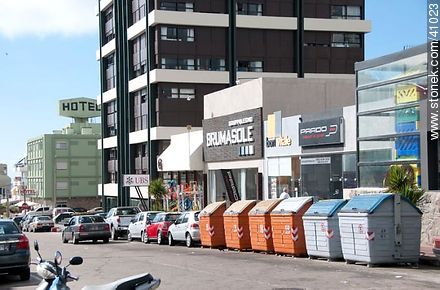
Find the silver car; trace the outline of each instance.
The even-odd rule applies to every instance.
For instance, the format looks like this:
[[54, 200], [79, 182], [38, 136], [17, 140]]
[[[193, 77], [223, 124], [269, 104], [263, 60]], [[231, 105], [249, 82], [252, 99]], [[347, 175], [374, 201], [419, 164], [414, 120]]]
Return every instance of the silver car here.
[[170, 246], [173, 246], [176, 242], [180, 241], [184, 241], [187, 247], [190, 247], [194, 245], [194, 242], [200, 242], [199, 217], [200, 211], [191, 211], [182, 213], [174, 223], [169, 227], [168, 232], [168, 242]]
[[128, 233], [127, 237], [128, 241], [132, 241], [132, 239], [136, 238], [141, 239], [143, 243], [144, 241], [144, 231], [148, 223], [149, 224], [150, 224], [157, 214], [161, 212], [162, 211], [145, 211], [138, 213], [131, 221], [128, 228]]

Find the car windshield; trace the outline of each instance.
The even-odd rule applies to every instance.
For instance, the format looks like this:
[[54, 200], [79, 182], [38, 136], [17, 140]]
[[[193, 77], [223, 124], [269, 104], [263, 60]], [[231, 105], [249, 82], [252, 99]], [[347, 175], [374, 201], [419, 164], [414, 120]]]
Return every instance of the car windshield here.
[[148, 219], [148, 220], [152, 221], [150, 220], [154, 220], [158, 213], [150, 213], [147, 215]]
[[116, 214], [119, 215], [134, 215], [138, 213], [140, 211], [136, 208], [124, 208], [122, 209], [117, 209], [117, 210]]
[[81, 217], [79, 221], [81, 223], [99, 223], [104, 222], [104, 219], [102, 217], [98, 216], [84, 216], [86, 217]]
[[195, 214], [194, 212], [194, 217], [195, 221], [199, 221], [199, 213], [201, 212], [196, 212]]
[[169, 221], [173, 222], [181, 215], [179, 214], [167, 214], [165, 217], [165, 221]]
[[43, 217], [38, 217], [37, 220], [52, 220], [50, 218], [46, 216], [41, 216]]
[[10, 222], [0, 222], [0, 236], [10, 234], [18, 234], [19, 232], [19, 230], [15, 224], [16, 223]]

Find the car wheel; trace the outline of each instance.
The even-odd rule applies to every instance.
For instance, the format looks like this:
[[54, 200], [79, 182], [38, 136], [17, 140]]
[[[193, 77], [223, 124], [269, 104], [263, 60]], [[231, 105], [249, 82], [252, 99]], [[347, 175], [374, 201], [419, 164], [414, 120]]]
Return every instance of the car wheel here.
[[169, 233], [168, 236], [168, 245], [170, 246], [174, 246], [175, 242], [174, 241], [171, 233]]
[[109, 241], [108, 237], [107, 239], [106, 237], [104, 240], [103, 238], [103, 243], [108, 243]]
[[72, 240], [73, 244], [78, 244], [79, 242], [75, 235], [74, 234]]
[[28, 281], [30, 278], [30, 268], [27, 268], [24, 270], [20, 273], [19, 272], [20, 280], [23, 281]]
[[128, 242], [131, 242], [132, 240], [132, 236], [130, 231], [128, 231], [127, 238]]
[[67, 243], [68, 241], [65, 236], [63, 232], [62, 237], [62, 241], [63, 243]]
[[111, 236], [112, 240], [117, 240], [118, 239], [118, 235], [116, 230], [114, 229], [116, 228], [112, 228]]
[[162, 231], [158, 231], [157, 236], [157, 242], [160, 246], [161, 245], [163, 241], [162, 238]]
[[144, 243], [146, 243], [146, 244], [150, 242], [149, 239], [147, 231], [146, 230], [143, 234], [142, 238]]
[[186, 235], [186, 246], [188, 247], [192, 247], [193, 245], [193, 241], [191, 236], [188, 232]]

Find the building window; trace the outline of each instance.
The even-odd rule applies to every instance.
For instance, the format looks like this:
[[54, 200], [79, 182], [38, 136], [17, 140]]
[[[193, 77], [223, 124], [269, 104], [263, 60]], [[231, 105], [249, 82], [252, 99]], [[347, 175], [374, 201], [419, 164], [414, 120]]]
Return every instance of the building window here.
[[161, 68], [166, 69], [191, 70], [195, 70], [195, 60], [190, 58], [176, 58], [164, 57], [166, 58], [161, 58]]
[[225, 59], [215, 58], [210, 59], [208, 58], [205, 58], [201, 59], [197, 59], [197, 69], [200, 70], [219, 71], [224, 71], [226, 70], [225, 63]]
[[56, 184], [56, 189], [59, 190], [64, 190], [68, 189], [68, 182], [66, 181], [57, 181]]
[[356, 6], [336, 5], [332, 5], [331, 8], [331, 18], [334, 19], [361, 19], [361, 8], [360, 6]]
[[247, 15], [262, 16], [263, 14], [263, 6], [262, 4], [250, 3], [237, 3], [237, 14], [243, 15]]
[[182, 99], [191, 100], [195, 98], [195, 89], [193, 88], [163, 88], [162, 91], [162, 96], [169, 99]]
[[175, 27], [163, 26], [165, 27], [161, 27], [161, 40], [178, 41], [190, 42], [194, 42], [194, 30], [193, 28], [189, 28]]
[[251, 72], [263, 72], [263, 61], [237, 61], [237, 69], [238, 71]]
[[68, 168], [68, 166], [67, 161], [57, 161], [56, 164], [56, 169], [59, 170], [67, 170]]
[[69, 149], [68, 148], [68, 143], [65, 141], [56, 141], [56, 149], [65, 150]]
[[145, 34], [144, 34], [132, 41], [132, 75], [133, 77], [137, 77], [147, 72], [147, 68], [146, 61], [147, 57], [146, 42]]
[[133, 96], [134, 100], [133, 105], [134, 126], [134, 131], [138, 131], [140, 130], [147, 129], [148, 127], [147, 119], [148, 119], [147, 93], [146, 89], [144, 89], [133, 93]]
[[147, 143], [143, 143], [141, 144], [136, 144], [134, 150], [135, 154], [134, 158], [135, 158], [134, 162], [135, 166], [135, 174], [146, 174], [148, 169], [148, 147]]
[[160, 10], [178, 11], [187, 12], [193, 12], [194, 10], [194, 5], [193, 3], [185, 2], [170, 2], [164, 1], [160, 3]]
[[145, 0], [132, 0], [132, 20], [131, 24], [138, 22], [138, 21], [146, 16], [146, 9]]
[[113, 8], [112, 6], [103, 12], [104, 16], [104, 44], [108, 43], [110, 41], [115, 38], [114, 25]]
[[334, 47], [347, 47], [360, 48], [361, 46], [361, 35], [356, 33], [333, 33], [332, 36], [332, 42], [331, 46]]
[[106, 137], [116, 136], [117, 132], [117, 105], [116, 100], [110, 102], [105, 104], [106, 108], [107, 119], [106, 120]]
[[104, 58], [104, 67], [105, 73], [104, 80], [105, 82], [104, 91], [111, 90], [109, 89], [115, 88], [115, 76], [114, 59], [114, 55], [111, 55], [111, 56]]

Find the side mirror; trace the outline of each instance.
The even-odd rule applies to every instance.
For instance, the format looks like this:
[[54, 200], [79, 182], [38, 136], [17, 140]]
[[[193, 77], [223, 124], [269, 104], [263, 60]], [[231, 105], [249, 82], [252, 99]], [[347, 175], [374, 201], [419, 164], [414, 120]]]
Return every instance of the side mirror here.
[[35, 251], [37, 251], [38, 253], [39, 249], [39, 245], [37, 240], [35, 240], [34, 243], [34, 247]]
[[70, 265], [79, 265], [83, 263], [83, 259], [81, 257], [77, 256], [73, 257], [72, 257], [69, 262]]
[[56, 265], [61, 265], [62, 261], [62, 256], [61, 252], [57, 251], [56, 251], [54, 260]]
[[131, 221], [132, 223], [136, 222], [136, 218], [132, 218]]
[[67, 226], [65, 227], [69, 226], [69, 223], [65, 223], [64, 226]]

